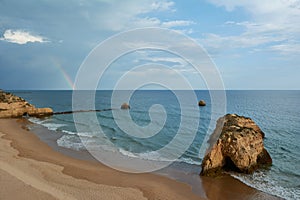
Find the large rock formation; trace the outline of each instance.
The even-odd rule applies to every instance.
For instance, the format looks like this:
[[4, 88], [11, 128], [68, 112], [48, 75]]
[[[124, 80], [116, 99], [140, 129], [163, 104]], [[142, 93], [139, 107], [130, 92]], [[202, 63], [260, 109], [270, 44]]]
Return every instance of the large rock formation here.
[[[252, 119], [232, 114], [228, 114], [218, 120], [216, 128], [209, 141], [211, 146], [203, 160], [201, 175], [214, 176], [226, 171], [233, 171], [245, 173], [251, 173], [259, 167], [270, 165], [272, 164], [272, 160], [268, 152], [265, 150], [263, 142], [264, 134]], [[221, 130], [221, 134], [219, 134]]]
[[10, 93], [0, 90], [0, 118], [8, 118], [21, 117], [26, 115], [30, 116], [41, 117], [48, 116], [53, 114], [53, 110], [50, 108], [37, 108], [34, 106], [30, 104], [22, 98], [14, 95]]

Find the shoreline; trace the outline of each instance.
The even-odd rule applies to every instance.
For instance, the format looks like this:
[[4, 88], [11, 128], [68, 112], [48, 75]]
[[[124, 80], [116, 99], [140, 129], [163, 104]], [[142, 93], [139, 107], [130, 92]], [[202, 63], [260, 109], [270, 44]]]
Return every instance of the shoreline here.
[[[19, 184], [11, 184], [11, 187], [22, 187], [24, 191], [34, 195], [38, 194], [47, 200], [56, 195], [55, 198], [67, 197], [71, 199], [82, 197], [89, 199], [93, 197], [105, 199], [207, 199], [218, 199], [222, 198], [239, 199], [251, 199], [255, 198], [270, 199], [280, 199], [271, 195], [256, 190], [229, 176], [215, 178], [203, 177], [199, 178], [199, 190], [193, 192], [191, 185], [168, 178], [164, 176], [151, 173], [143, 174], [131, 174], [118, 171], [107, 167], [96, 161], [81, 159], [77, 159], [64, 153], [57, 151], [44, 142], [34, 133], [23, 128], [27, 125], [28, 121], [23, 119], [0, 119], [1, 147], [6, 147], [1, 152], [1, 165], [0, 169], [1, 185], [3, 180], [11, 180]], [[9, 193], [5, 195], [18, 195], [7, 190], [0, 189], [0, 194]], [[41, 183], [45, 187], [39, 188], [37, 183]], [[63, 191], [58, 189], [58, 185], [62, 187]], [[31, 185], [31, 188], [26, 188]]]

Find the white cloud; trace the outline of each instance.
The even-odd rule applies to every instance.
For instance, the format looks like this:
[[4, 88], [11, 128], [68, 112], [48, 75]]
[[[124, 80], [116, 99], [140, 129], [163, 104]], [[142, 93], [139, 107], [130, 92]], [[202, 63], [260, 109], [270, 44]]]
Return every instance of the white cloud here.
[[156, 1], [158, 2], [153, 2], [151, 5], [152, 10], [164, 11], [168, 10], [171, 11], [175, 11], [175, 9], [173, 7], [175, 3], [171, 1]]
[[155, 27], [160, 26], [161, 22], [158, 18], [151, 18], [147, 17], [145, 18], [136, 18], [132, 19], [131, 23], [126, 26], [129, 27], [134, 28], [145, 27]]
[[246, 0], [238, 0], [240, 1], [232, 0], [207, 0], [214, 4], [218, 6], [222, 6], [226, 8], [227, 11], [232, 11], [237, 8], [240, 7], [244, 8], [250, 12], [253, 13], [260, 14], [258, 15], [264, 14], [268, 14], [279, 13], [285, 10], [287, 11], [288, 10], [299, 7], [299, 0], [272, 0], [271, 4], [269, 0], [254, 0], [250, 1]]
[[188, 26], [194, 24], [194, 21], [182, 20], [166, 21], [164, 22], [157, 18], [135, 18], [127, 27], [135, 28], [148, 27], [154, 27], [171, 28]]
[[135, 1], [130, 0], [126, 1], [117, 1], [119, 2], [111, 1], [102, 6], [106, 8], [104, 12], [91, 12], [87, 14], [85, 13], [83, 17], [87, 17], [89, 21], [93, 22], [95, 27], [103, 30], [103, 29], [111, 31], [122, 31], [127, 30], [133, 28], [139, 28], [149, 26], [158, 26], [161, 22], [160, 20], [154, 17], [147, 16], [154, 12], [166, 12], [173, 11], [174, 2], [170, 1], [161, 1], [147, 0]]
[[195, 23], [192, 21], [179, 19], [177, 20], [172, 20], [166, 21], [156, 16], [162, 12], [168, 13], [172, 13], [176, 11], [175, 7], [175, 3], [172, 1], [163, 0], [159, 1], [155, 0], [148, 0], [132, 1], [128, 1], [119, 1], [116, 3], [116, 1], [106, 2], [106, 12], [89, 13], [83, 12], [82, 15], [90, 21], [93, 21], [95, 27], [111, 31], [122, 31], [135, 28], [152, 27], [172, 28], [179, 27], [187, 27]]
[[299, 54], [300, 50], [300, 43], [294, 42], [289, 42], [289, 43], [274, 45], [270, 47], [270, 50], [279, 52], [280, 53], [284, 55], [292, 55]]
[[[127, 27], [133, 28], [152, 27], [153, 27], [172, 28], [188, 26], [196, 23], [192, 22], [194, 21], [180, 20], [168, 21], [164, 22], [157, 18], [153, 17], [151, 18], [147, 17], [145, 18], [136, 18], [132, 19], [132, 22]], [[189, 33], [191, 32], [190, 28], [188, 31], [187, 29], [187, 33]]]
[[198, 73], [192, 66], [192, 65], [182, 58], [174, 55], [173, 57], [167, 56], [161, 56], [153, 55], [153, 52], [141, 51], [140, 50], [138, 58], [133, 62], [137, 63], [142, 62], [151, 63], [155, 63], [167, 66], [174, 70], [175, 72], [182, 73], [186, 73], [186, 75], [198, 74]]
[[284, 40], [284, 38], [282, 38], [274, 36], [268, 36], [263, 34], [259, 35], [260, 34], [254, 34], [244, 33], [244, 34], [233, 36], [223, 36], [215, 34], [207, 34], [205, 35], [205, 39], [201, 39], [200, 42], [204, 44], [205, 44], [206, 47], [219, 50], [238, 48], [245, 48], [254, 47], [259, 45], [266, 44], [273, 42], [279, 42]]
[[173, 20], [175, 21], [170, 21], [164, 22], [160, 25], [162, 25], [162, 27], [169, 28], [175, 27], [188, 26], [196, 23], [192, 22], [194, 21], [184, 20]]
[[225, 26], [240, 26], [244, 28], [243, 32], [239, 34], [235, 34], [227, 36], [212, 34], [207, 34], [203, 41], [205, 45], [214, 48], [228, 48], [251, 47], [262, 45], [267, 45], [266, 50], [276, 42], [281, 44], [274, 46], [273, 49], [277, 47], [285, 47], [283, 48], [277, 48], [279, 52], [282, 49], [294, 49], [295, 45], [291, 41], [295, 40], [299, 42], [300, 28], [299, 24], [300, 18], [300, 0], [274, 0], [271, 2], [267, 0], [250, 0], [252, 1], [244, 0], [239, 1], [231, 0], [207, 0], [215, 5], [224, 7], [228, 12], [241, 8], [250, 14], [250, 18], [249, 21], [244, 21], [240, 22], [230, 21], [225, 22]]
[[187, 29], [175, 30], [183, 34], [188, 35], [194, 33], [194, 30], [191, 28]]
[[34, 35], [28, 32], [20, 30], [16, 30], [14, 31], [9, 29], [4, 32], [3, 37], [0, 38], [0, 40], [6, 41], [11, 43], [24, 44], [28, 43], [29, 42], [37, 42], [42, 43], [47, 42], [46, 39], [40, 36]]

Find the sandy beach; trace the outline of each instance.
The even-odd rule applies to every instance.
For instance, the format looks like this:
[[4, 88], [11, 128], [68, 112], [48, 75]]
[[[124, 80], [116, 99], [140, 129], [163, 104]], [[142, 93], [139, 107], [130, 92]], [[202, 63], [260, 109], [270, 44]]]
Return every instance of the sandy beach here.
[[229, 176], [215, 178], [201, 177], [202, 191], [195, 193], [190, 185], [176, 181], [166, 177], [153, 174], [130, 174], [117, 171], [107, 167], [96, 161], [86, 161], [73, 158], [60, 153], [54, 150], [42, 141], [33, 133], [26, 129], [27, 121], [18, 119], [0, 119], [0, 199], [140, 199], [187, 199], [191, 200], [196, 199], [277, 199], [272, 196], [251, 188]]

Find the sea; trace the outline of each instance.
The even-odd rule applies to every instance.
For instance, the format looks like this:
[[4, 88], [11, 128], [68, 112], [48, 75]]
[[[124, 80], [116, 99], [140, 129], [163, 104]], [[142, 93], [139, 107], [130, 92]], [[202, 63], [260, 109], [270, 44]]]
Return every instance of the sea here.
[[[86, 150], [86, 140], [90, 146], [102, 149], [113, 154], [117, 152], [130, 160], [132, 158], [157, 162], [170, 162], [175, 160], [161, 154], [159, 150], [168, 146], [168, 152], [177, 152], [179, 148], [184, 150], [176, 159], [176, 163], [181, 163], [181, 166], [193, 166], [181, 168], [189, 173], [199, 173], [195, 168], [200, 169], [203, 154], [200, 150], [207, 136], [212, 133], [218, 116], [228, 113], [233, 113], [251, 118], [255, 121], [265, 134], [264, 144], [273, 159], [273, 164], [270, 169], [262, 169], [250, 175], [232, 173], [231, 175], [246, 184], [263, 192], [287, 199], [300, 199], [300, 91], [284, 91], [270, 90], [266, 91], [236, 90], [225, 91], [226, 97], [224, 104], [226, 108], [225, 113], [216, 113], [212, 107], [219, 104], [212, 104], [211, 92], [206, 90], [192, 91], [196, 96], [198, 100], [202, 99], [206, 101], [207, 106], [192, 110], [184, 106], [177, 97], [174, 91], [162, 90], [135, 90], [129, 100], [130, 110], [121, 110], [119, 106], [113, 105], [111, 100], [113, 91], [105, 90], [101, 91], [94, 91], [95, 95], [90, 102], [95, 104], [91, 107], [98, 111], [81, 112], [70, 114], [59, 114], [44, 118], [28, 118], [31, 122], [41, 125], [51, 130], [50, 134], [60, 134], [56, 141], [58, 146], [78, 151]], [[55, 112], [74, 111], [73, 90], [45, 91], [10, 91], [38, 107], [51, 107]], [[169, 145], [179, 132], [183, 133], [182, 142], [175, 145]], [[128, 127], [124, 129], [124, 125], [115, 118], [124, 116], [126, 126], [128, 119]], [[148, 133], [139, 137], [135, 129]], [[88, 121], [86, 124], [78, 121], [78, 116]], [[88, 96], [83, 91], [82, 98]], [[191, 125], [197, 121], [197, 126]], [[185, 133], [191, 138], [185, 138]], [[190, 136], [188, 132], [195, 132]], [[85, 107], [91, 111], [90, 106]], [[181, 91], [182, 95], [187, 91]], [[186, 147], [180, 147], [182, 143]], [[199, 103], [195, 101], [195, 106]], [[137, 129], [141, 127], [146, 129]]]

